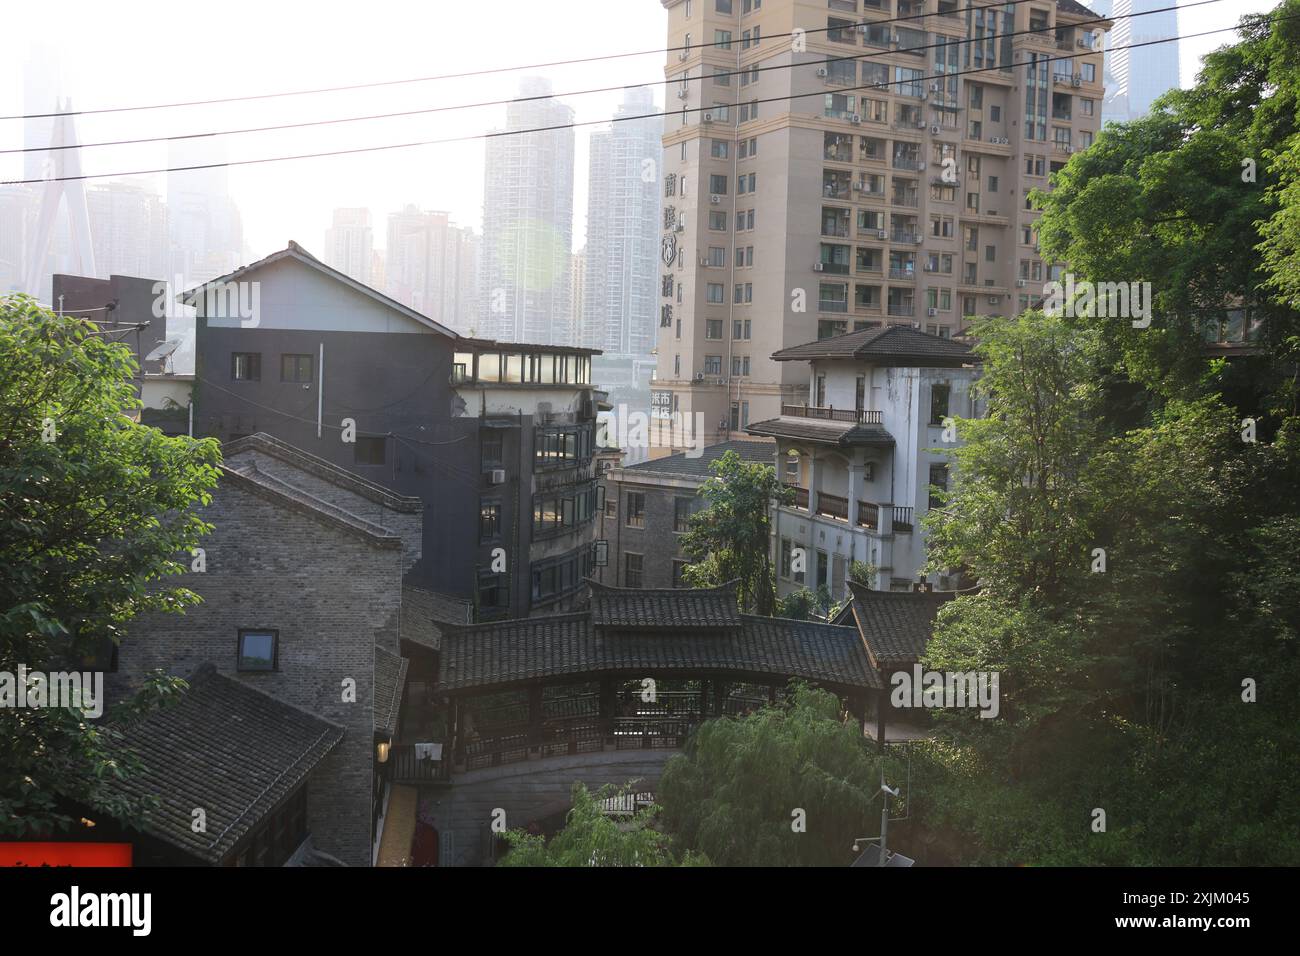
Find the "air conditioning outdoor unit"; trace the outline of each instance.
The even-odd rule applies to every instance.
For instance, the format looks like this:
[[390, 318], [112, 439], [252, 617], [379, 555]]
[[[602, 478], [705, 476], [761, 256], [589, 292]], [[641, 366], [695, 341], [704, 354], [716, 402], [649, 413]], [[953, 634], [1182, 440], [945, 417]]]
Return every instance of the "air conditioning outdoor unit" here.
[[999, 301], [999, 297], [995, 295], [990, 295], [988, 298], [988, 303], [991, 305], [997, 305]]
[[927, 309], [927, 316], [933, 317], [938, 315], [938, 309], [932, 307]]
[[820, 272], [824, 271], [824, 263], [818, 262], [813, 264], [813, 272]]
[[860, 114], [854, 113], [849, 117], [849, 121], [853, 124], [861, 124], [861, 118]]
[[1088, 39], [1084, 38], [1079, 38], [1077, 41], [1077, 45], [1079, 48], [1092, 50], [1092, 45]]
[[712, 123], [714, 118], [712, 112], [704, 112], [701, 116], [701, 123]]
[[678, 99], [685, 100], [688, 95], [688, 91], [684, 89], [679, 89], [676, 94]]
[[488, 474], [489, 484], [496, 485], [504, 484], [506, 480], [506, 473], [505, 469], [492, 469]]
[[704, 381], [704, 372], [696, 372], [694, 378], [695, 383], [700, 383]]
[[930, 84], [930, 91], [935, 93], [940, 92], [941, 88], [941, 84], [937, 82]]
[[928, 124], [923, 120], [917, 121], [917, 129], [925, 129]]
[[1027, 280], [1022, 278], [1016, 280], [1016, 284], [1018, 288], [1025, 288], [1027, 285]]
[[1082, 83], [1082, 75], [1076, 75], [1071, 78], [1071, 85], [1075, 87], [1080, 87]]
[[938, 135], [941, 131], [941, 127], [937, 125], [933, 125], [930, 130], [933, 135]]
[[817, 68], [816, 75], [821, 78], [825, 78], [828, 77], [829, 73], [828, 69], [824, 67]]
[[717, 194], [710, 195], [710, 202], [713, 204], [721, 204], [722, 200], [721, 196]]
[[923, 267], [924, 271], [929, 272], [936, 271], [933, 263], [925, 262]]
[[877, 235], [879, 240], [884, 240], [887, 238], [887, 234], [886, 230], [878, 230]]

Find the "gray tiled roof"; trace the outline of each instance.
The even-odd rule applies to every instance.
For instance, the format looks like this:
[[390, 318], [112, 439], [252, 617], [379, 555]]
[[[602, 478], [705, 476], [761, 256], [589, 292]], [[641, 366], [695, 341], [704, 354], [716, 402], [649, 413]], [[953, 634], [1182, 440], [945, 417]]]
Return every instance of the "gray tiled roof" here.
[[408, 584], [403, 586], [400, 614], [400, 637], [435, 650], [440, 647], [443, 629], [447, 625], [471, 623], [473, 609], [468, 601]]
[[[190, 679], [190, 688], [173, 703], [121, 728], [124, 739], [113, 746], [135, 751], [146, 769], [106, 785], [110, 793], [135, 798], [154, 795], [161, 803], [144, 817], [143, 830], [210, 863], [219, 862], [265, 815], [294, 790], [343, 736], [343, 728], [288, 704], [232, 678], [218, 674], [212, 664], [205, 664]], [[206, 815], [206, 832], [192, 832], [193, 809], [202, 808]]]
[[439, 688], [445, 691], [487, 688], [530, 680], [605, 672], [693, 674], [708, 671], [785, 680], [794, 677], [863, 689], [883, 687], [878, 674], [872, 669], [856, 629], [819, 623], [740, 615], [740, 627], [723, 631], [685, 627], [662, 631], [624, 631], [612, 633], [594, 625], [589, 614], [579, 613], [508, 621], [449, 631], [444, 637]]
[[595, 626], [619, 629], [705, 628], [734, 628], [740, 625], [735, 582], [713, 588], [617, 588], [590, 580], [591, 608], [592, 619]]
[[711, 478], [710, 465], [729, 451], [735, 451], [743, 461], [772, 465], [774, 461], [775, 447], [772, 442], [733, 440], [704, 447], [700, 456], [693, 458], [684, 453], [680, 453], [627, 466], [624, 470], [632, 472], [648, 472], [688, 477]]
[[874, 590], [854, 582], [849, 582], [853, 597], [852, 608], [860, 630], [876, 662], [882, 666], [914, 661], [922, 656], [932, 634], [936, 615], [945, 602], [952, 599], [953, 595], [917, 592], [890, 592]]
[[882, 425], [837, 421], [785, 415], [776, 418], [753, 423], [746, 429], [749, 433], [757, 435], [805, 440], [847, 446], [890, 447], [896, 443], [893, 437]]
[[1095, 18], [1099, 15], [1075, 0], [1057, 0], [1057, 4], [1058, 12], [1091, 18]]
[[975, 361], [969, 346], [909, 327], [892, 326], [857, 331], [781, 349], [771, 356], [777, 361], [828, 359], [850, 359], [896, 365], [951, 366]]
[[376, 646], [374, 666], [374, 728], [377, 735], [391, 737], [396, 731], [402, 694], [409, 663], [406, 659]]

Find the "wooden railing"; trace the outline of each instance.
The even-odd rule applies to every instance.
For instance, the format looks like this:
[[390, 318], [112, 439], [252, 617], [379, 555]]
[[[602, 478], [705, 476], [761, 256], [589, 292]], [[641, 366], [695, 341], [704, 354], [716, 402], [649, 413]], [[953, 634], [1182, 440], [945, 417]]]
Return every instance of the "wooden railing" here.
[[414, 745], [394, 745], [390, 748], [388, 762], [390, 779], [395, 783], [445, 783], [450, 781], [451, 765], [449, 749], [444, 746], [443, 759], [438, 761], [417, 758]]
[[817, 406], [802, 404], [782, 404], [781, 409], [782, 416], [849, 422], [855, 422], [863, 424], [880, 424], [882, 420], [882, 412], [857, 409], [836, 408], [832, 406]]
[[878, 507], [875, 503], [859, 500], [858, 503], [858, 525], [871, 530], [876, 530], [878, 527]]
[[794, 496], [793, 507], [803, 510], [807, 510], [809, 506], [809, 498], [808, 489], [792, 484], [786, 483], [785, 487], [793, 490]]
[[848, 499], [822, 492], [817, 497], [818, 504], [817, 513], [831, 517], [847, 520], [848, 516]]

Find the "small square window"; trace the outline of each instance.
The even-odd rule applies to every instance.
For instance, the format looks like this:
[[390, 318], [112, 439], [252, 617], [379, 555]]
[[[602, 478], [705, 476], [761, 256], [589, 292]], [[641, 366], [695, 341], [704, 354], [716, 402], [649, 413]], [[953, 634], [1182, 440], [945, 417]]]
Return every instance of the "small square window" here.
[[273, 671], [278, 669], [278, 630], [267, 630], [241, 629], [238, 636], [237, 671]]
[[281, 382], [308, 383], [312, 382], [313, 363], [311, 354], [281, 354]]
[[232, 353], [231, 360], [231, 379], [237, 381], [260, 381], [260, 353]]

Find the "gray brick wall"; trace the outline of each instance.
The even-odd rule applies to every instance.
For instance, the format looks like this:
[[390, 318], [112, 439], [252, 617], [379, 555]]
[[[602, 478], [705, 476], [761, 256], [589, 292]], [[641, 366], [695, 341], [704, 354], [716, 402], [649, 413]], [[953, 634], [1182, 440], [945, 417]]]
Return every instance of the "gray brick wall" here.
[[[315, 845], [351, 865], [369, 866], [371, 858], [371, 805], [373, 742], [373, 657], [376, 641], [392, 648], [399, 615], [403, 552], [396, 548], [383, 548], [301, 511], [286, 507], [225, 477], [202, 517], [216, 527], [205, 539], [207, 573], [188, 573], [182, 581], [205, 599], [182, 615], [153, 615], [134, 621], [119, 651], [119, 673], [108, 676], [109, 696], [118, 696], [154, 667], [184, 677], [209, 660], [220, 672], [345, 727], [344, 739], [314, 770], [309, 781], [309, 823]], [[236, 672], [237, 630], [256, 627], [279, 629], [279, 667], [275, 673]], [[356, 703], [342, 701], [342, 682], [346, 677], [356, 680]]]

